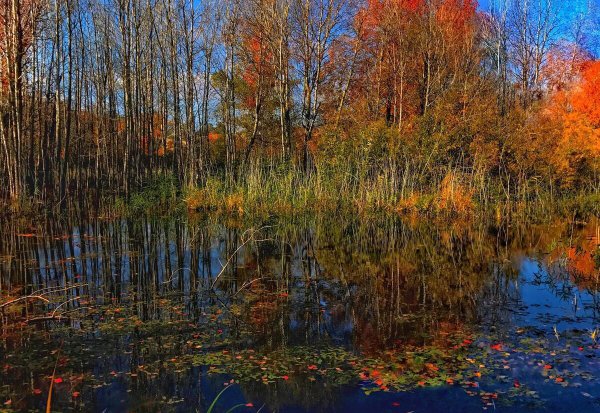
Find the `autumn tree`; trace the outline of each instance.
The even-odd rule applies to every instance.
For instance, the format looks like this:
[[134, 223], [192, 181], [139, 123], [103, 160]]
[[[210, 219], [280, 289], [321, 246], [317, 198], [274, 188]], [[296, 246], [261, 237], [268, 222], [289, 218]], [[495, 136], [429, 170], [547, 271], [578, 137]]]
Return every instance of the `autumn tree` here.
[[8, 192], [11, 197], [18, 197], [25, 188], [26, 173], [21, 163], [25, 161], [24, 132], [25, 98], [25, 75], [27, 71], [27, 61], [36, 33], [40, 15], [45, 4], [41, 1], [3, 0], [0, 5], [0, 113], [1, 117], [0, 126], [0, 139], [2, 139], [2, 149], [3, 169], [8, 179]]
[[302, 141], [302, 165], [306, 172], [310, 167], [309, 144], [313, 137], [314, 130], [321, 115], [322, 95], [322, 86], [325, 79], [329, 75], [326, 71], [330, 48], [338, 35], [345, 16], [344, 11], [347, 0], [293, 0], [292, 7], [295, 58], [297, 62], [302, 88], [302, 95], [300, 113], [302, 127], [304, 131]]

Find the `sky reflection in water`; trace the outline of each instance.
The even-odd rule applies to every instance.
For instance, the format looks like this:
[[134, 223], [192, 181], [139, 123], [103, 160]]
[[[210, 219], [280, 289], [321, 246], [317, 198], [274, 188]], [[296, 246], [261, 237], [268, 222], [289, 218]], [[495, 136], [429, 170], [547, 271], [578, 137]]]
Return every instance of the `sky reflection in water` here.
[[[250, 242], [232, 254], [244, 241], [245, 224], [215, 220], [168, 219], [101, 220], [76, 218], [25, 225], [13, 222], [4, 223], [0, 241], [1, 291], [14, 292], [23, 285], [31, 285], [30, 290], [55, 285], [88, 284], [71, 292], [98, 306], [109, 306], [111, 311], [88, 314], [76, 300], [66, 306], [79, 315], [69, 324], [52, 322], [32, 323], [22, 331], [10, 323], [14, 313], [4, 317], [1, 354], [0, 398], [12, 401], [5, 408], [44, 409], [48, 383], [60, 341], [87, 349], [67, 348], [58, 369], [66, 382], [56, 385], [54, 403], [56, 410], [107, 411], [205, 411], [226, 382], [240, 380], [220, 398], [215, 411], [225, 411], [240, 403], [239, 411], [286, 412], [326, 411], [337, 412], [388, 411], [392, 412], [549, 411], [599, 411], [597, 350], [588, 335], [597, 325], [597, 222], [591, 222], [573, 231], [567, 223], [543, 226], [488, 226], [471, 223], [443, 226], [434, 223], [360, 222], [323, 217], [312, 221], [271, 225], [261, 231], [261, 242]], [[307, 349], [338, 348], [359, 360], [400, 355], [414, 347], [445, 347], [448, 337], [461, 333], [474, 336], [473, 351], [484, 351], [495, 368], [471, 381], [473, 389], [454, 383], [366, 394], [378, 377], [365, 367], [366, 376], [332, 383], [317, 374], [286, 378], [277, 377], [268, 383], [244, 382], [243, 371], [211, 371], [211, 366], [188, 363], [195, 329], [204, 331], [197, 342], [211, 341], [198, 351], [253, 351], [266, 356], [283, 349]], [[110, 319], [124, 325], [132, 315], [141, 326], [130, 331], [94, 330]], [[168, 327], [173, 320], [187, 327], [186, 331]], [[161, 366], [152, 373], [144, 372], [144, 364]], [[47, 310], [31, 303], [26, 310], [36, 312]], [[232, 261], [215, 281], [230, 256]], [[494, 398], [482, 397], [481, 392], [494, 394]]]

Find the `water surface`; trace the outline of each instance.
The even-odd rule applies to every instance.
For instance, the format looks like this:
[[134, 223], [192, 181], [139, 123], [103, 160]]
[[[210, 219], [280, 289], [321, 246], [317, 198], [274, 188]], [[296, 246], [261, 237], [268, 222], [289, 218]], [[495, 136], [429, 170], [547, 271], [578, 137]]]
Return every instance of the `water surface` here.
[[600, 262], [597, 222], [538, 224], [412, 221], [395, 218], [366, 220], [334, 216], [288, 221], [249, 222], [209, 216], [158, 218], [77, 217], [2, 222], [0, 229], [0, 288], [4, 301], [28, 294], [41, 295], [3, 308], [0, 348], [0, 402], [6, 410], [43, 410], [54, 378], [52, 408], [58, 411], [206, 411], [224, 388], [212, 411], [269, 412], [433, 412], [509, 411], [523, 412], [600, 411], [600, 358], [594, 330], [598, 327]]

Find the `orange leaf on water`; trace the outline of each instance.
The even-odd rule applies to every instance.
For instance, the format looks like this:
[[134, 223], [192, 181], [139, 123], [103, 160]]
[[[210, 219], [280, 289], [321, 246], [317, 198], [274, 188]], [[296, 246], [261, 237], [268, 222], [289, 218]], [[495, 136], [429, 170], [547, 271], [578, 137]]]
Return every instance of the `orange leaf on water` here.
[[435, 364], [431, 363], [426, 363], [425, 366], [430, 370], [434, 371], [438, 371], [439, 369]]

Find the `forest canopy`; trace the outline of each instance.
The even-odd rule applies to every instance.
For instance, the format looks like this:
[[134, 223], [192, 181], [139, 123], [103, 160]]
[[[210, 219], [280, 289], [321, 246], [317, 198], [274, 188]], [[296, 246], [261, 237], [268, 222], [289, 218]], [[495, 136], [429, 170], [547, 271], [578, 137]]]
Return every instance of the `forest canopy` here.
[[405, 200], [432, 187], [440, 188], [442, 203], [444, 188], [461, 184], [468, 199], [494, 190], [500, 196], [528, 193], [533, 188], [552, 191], [597, 190], [600, 182], [600, 62], [595, 59], [598, 12], [592, 2], [568, 18], [554, 0], [503, 0], [484, 9], [472, 0], [0, 0], [0, 196], [6, 199], [36, 198], [57, 199], [91, 190], [127, 194], [158, 176], [170, 175], [179, 188], [201, 188], [214, 179], [229, 185], [283, 176], [292, 169], [295, 177], [325, 176], [338, 183], [338, 190], [384, 185], [396, 200]]

